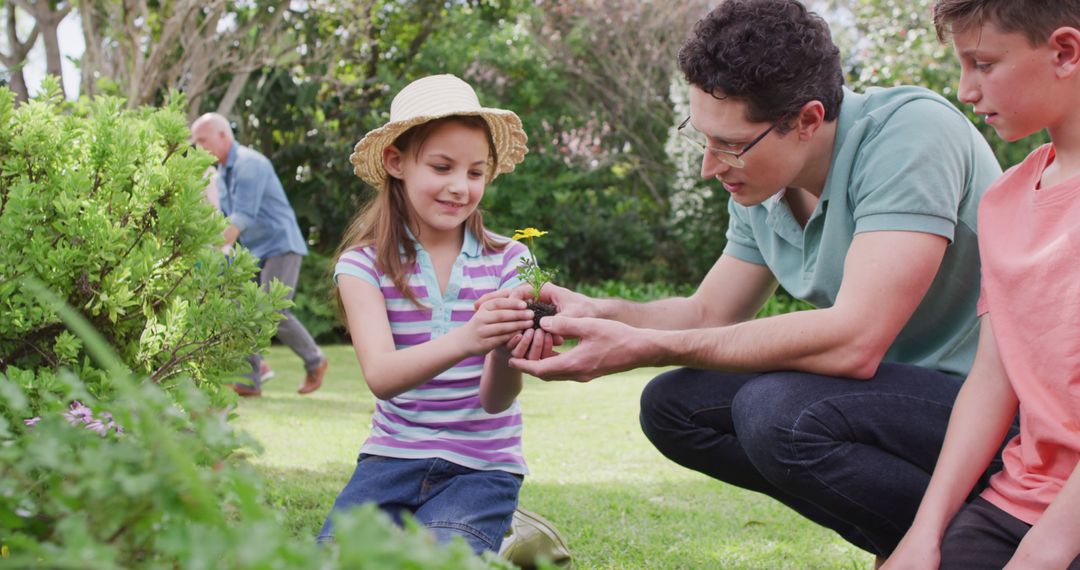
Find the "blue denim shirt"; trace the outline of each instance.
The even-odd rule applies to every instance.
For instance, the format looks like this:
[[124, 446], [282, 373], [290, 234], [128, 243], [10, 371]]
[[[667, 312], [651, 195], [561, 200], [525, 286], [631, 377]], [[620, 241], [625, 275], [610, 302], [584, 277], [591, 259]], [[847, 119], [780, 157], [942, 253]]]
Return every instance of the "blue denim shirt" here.
[[288, 253], [307, 254], [307, 248], [296, 219], [295, 213], [269, 160], [259, 152], [234, 142], [224, 165], [218, 165], [219, 177], [220, 209], [240, 231], [238, 241], [260, 260]]

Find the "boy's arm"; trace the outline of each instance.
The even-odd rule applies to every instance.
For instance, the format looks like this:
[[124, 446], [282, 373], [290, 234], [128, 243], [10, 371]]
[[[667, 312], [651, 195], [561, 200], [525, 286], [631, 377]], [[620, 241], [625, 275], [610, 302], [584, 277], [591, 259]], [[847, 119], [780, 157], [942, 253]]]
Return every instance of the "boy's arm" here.
[[483, 355], [532, 324], [531, 312], [524, 309], [524, 302], [519, 299], [499, 299], [481, 319], [474, 318], [467, 324], [430, 341], [397, 350], [386, 313], [385, 300], [380, 290], [371, 283], [350, 275], [339, 275], [338, 280], [340, 294], [348, 321], [354, 347], [368, 386], [377, 398], [387, 400], [420, 386], [469, 356]]
[[[1018, 403], [1000, 359], [989, 313], [982, 317], [979, 344], [974, 364], [956, 399], [942, 448], [930, 482], [911, 527], [884, 568], [924, 567], [924, 562], [936, 567], [942, 537], [947, 527], [998, 450], [1015, 416]], [[933, 562], [927, 561], [926, 556], [933, 556]]]
[[1078, 464], [1058, 494], [1041, 517], [1022, 540], [1015, 554], [1006, 567], [1007, 570], [1014, 570], [1040, 568], [1067, 568], [1080, 554], [1080, 464]]

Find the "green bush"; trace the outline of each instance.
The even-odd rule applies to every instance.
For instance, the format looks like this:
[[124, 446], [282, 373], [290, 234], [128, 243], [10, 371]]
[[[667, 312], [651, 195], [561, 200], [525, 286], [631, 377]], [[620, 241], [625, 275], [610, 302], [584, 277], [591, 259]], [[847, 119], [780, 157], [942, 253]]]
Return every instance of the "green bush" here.
[[[38, 288], [28, 293], [49, 299], [48, 307], [71, 324], [90, 354], [112, 378], [117, 397], [109, 402], [94, 399], [75, 375], [64, 371], [58, 375], [83, 399], [64, 414], [55, 411], [32, 417], [31, 396], [17, 383], [0, 375], [0, 557], [4, 568], [142, 568], [317, 569], [344, 568], [427, 569], [510, 568], [505, 562], [479, 560], [462, 540], [436, 548], [427, 533], [414, 525], [402, 533], [370, 505], [336, 518], [340, 544], [320, 548], [311, 537], [294, 538], [264, 499], [262, 483], [236, 450], [257, 445], [228, 426], [225, 412], [213, 411], [206, 394], [185, 378], [176, 380], [170, 393], [152, 382], [137, 382], [86, 322], [62, 307], [62, 301]], [[92, 417], [110, 421], [112, 429], [95, 426]]]
[[662, 282], [639, 283], [609, 280], [596, 284], [588, 284], [582, 285], [575, 290], [578, 292], [596, 298], [616, 298], [639, 302], [644, 302], [671, 297], [692, 295], [696, 288], [696, 284], [690, 285], [678, 285]]
[[216, 248], [222, 242], [223, 218], [203, 200], [204, 173], [212, 161], [207, 153], [193, 149], [178, 97], [166, 109], [125, 110], [122, 100], [102, 97], [91, 103], [65, 104], [54, 81], [34, 100], [15, 109], [13, 92], [0, 88], [0, 212], [0, 336], [0, 371], [27, 391], [34, 409], [48, 401], [46, 394], [68, 395], [67, 384], [56, 371], [69, 367], [95, 398], [110, 399], [111, 379], [87, 357], [81, 341], [66, 331], [57, 315], [23, 287], [24, 278], [35, 278], [86, 315], [131, 369], [168, 389], [178, 377], [187, 376], [216, 394], [220, 379], [246, 366], [245, 356], [269, 344], [278, 310], [287, 306], [282, 287], [263, 294], [252, 280], [256, 261], [244, 251], [227, 260]]

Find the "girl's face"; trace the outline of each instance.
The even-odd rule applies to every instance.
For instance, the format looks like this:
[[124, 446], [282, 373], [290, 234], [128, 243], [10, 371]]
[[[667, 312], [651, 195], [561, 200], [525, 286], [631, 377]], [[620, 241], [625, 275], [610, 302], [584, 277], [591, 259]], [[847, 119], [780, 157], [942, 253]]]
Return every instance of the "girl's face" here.
[[390, 175], [403, 181], [407, 203], [413, 218], [411, 229], [422, 240], [458, 237], [466, 220], [476, 209], [484, 194], [486, 174], [488, 170], [489, 146], [485, 130], [468, 126], [456, 121], [450, 121], [436, 127], [422, 144], [418, 152], [408, 148], [404, 152], [392, 146], [384, 151], [384, 165]]

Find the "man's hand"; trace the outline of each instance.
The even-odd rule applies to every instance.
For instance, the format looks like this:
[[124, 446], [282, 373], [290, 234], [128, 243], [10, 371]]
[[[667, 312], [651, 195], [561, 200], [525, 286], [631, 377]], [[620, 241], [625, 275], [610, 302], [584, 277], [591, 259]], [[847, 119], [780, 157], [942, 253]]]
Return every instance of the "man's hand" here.
[[651, 364], [649, 353], [644, 342], [646, 331], [628, 326], [618, 322], [602, 319], [579, 317], [557, 316], [541, 319], [541, 326], [547, 332], [559, 338], [577, 338], [580, 342], [575, 348], [538, 360], [530, 360], [515, 357], [510, 360], [510, 365], [523, 372], [545, 380], [570, 380], [585, 382], [597, 377]]
[[239, 228], [235, 225], [231, 224], [223, 231], [224, 244], [221, 251], [228, 251], [237, 240], [241, 232]]
[[585, 295], [570, 290], [551, 283], [545, 283], [540, 292], [540, 301], [553, 304], [556, 308], [556, 313], [561, 316], [568, 317], [599, 317], [597, 301]]
[[[597, 317], [596, 300], [562, 287], [547, 282], [541, 289], [539, 301], [552, 304], [556, 307], [556, 311], [560, 316], [575, 317]], [[525, 284], [512, 289], [501, 289], [486, 294], [474, 302], [474, 308], [478, 308], [491, 298], [512, 297], [522, 298], [527, 301], [532, 301], [532, 289], [530, 285]]]

